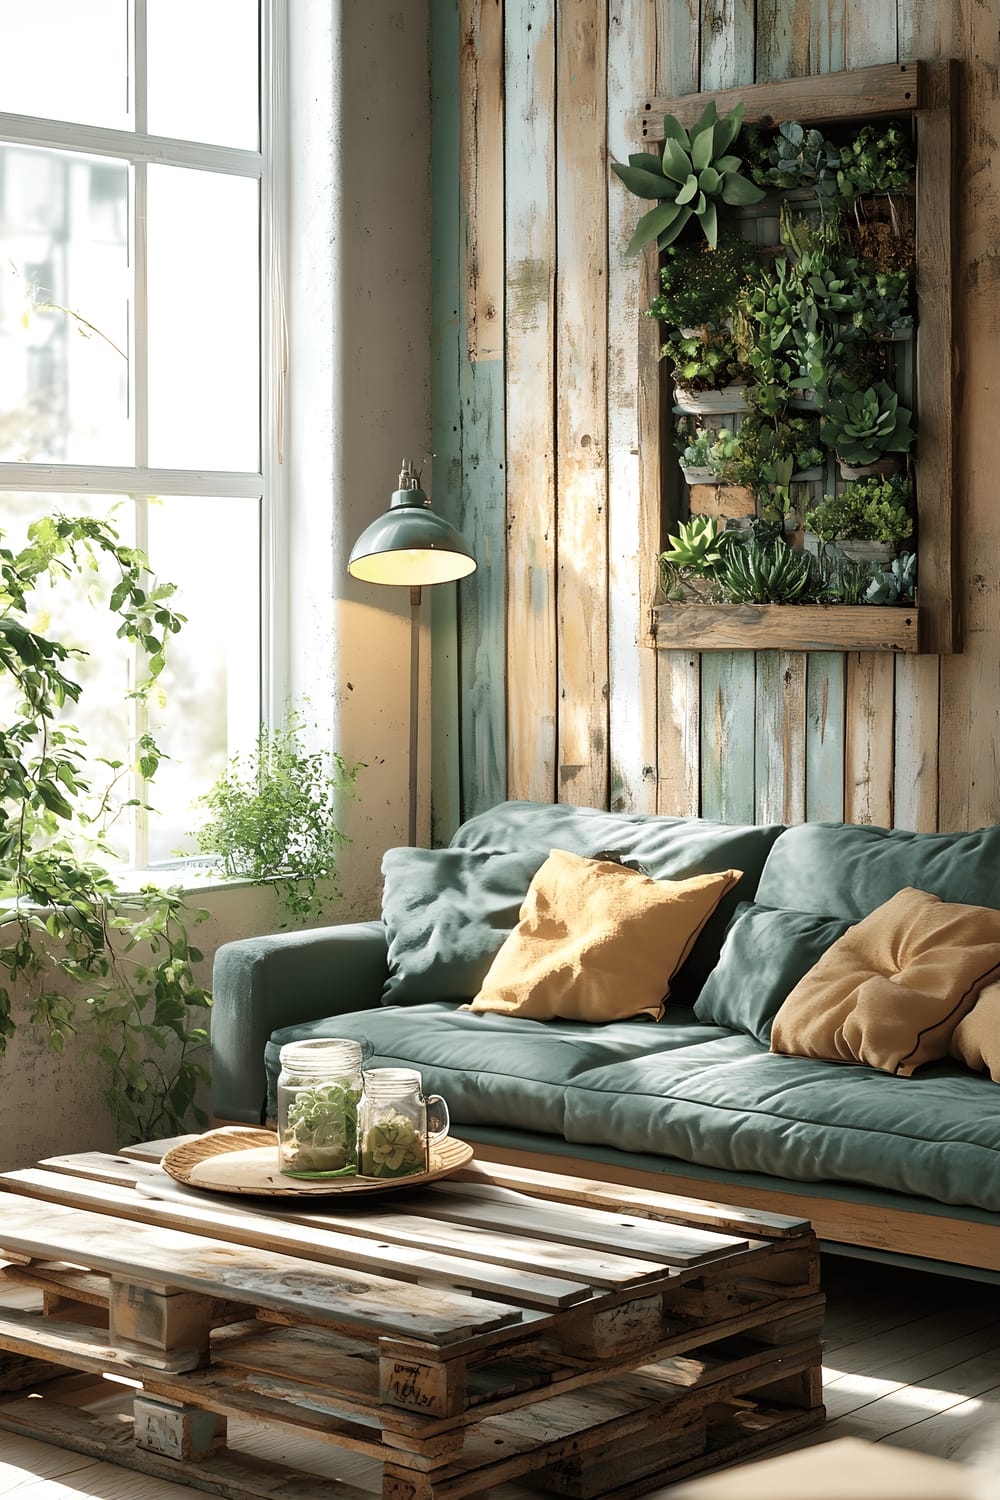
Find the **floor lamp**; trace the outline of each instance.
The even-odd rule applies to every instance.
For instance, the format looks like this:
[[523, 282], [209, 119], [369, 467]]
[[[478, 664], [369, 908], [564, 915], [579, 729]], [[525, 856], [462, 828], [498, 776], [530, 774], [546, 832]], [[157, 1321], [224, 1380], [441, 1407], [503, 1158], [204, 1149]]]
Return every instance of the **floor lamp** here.
[[410, 658], [409, 789], [408, 843], [416, 845], [417, 766], [419, 703], [419, 630], [422, 587], [453, 581], [472, 573], [478, 565], [460, 534], [451, 524], [430, 509], [430, 502], [408, 460], [404, 461], [388, 510], [369, 525], [354, 544], [348, 563], [348, 573], [363, 581], [410, 588], [411, 623]]

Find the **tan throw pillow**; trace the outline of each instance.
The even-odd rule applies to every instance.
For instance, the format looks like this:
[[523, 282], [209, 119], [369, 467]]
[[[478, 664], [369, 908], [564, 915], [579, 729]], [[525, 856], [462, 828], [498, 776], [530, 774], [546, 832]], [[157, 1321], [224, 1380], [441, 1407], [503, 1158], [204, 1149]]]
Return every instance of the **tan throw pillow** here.
[[951, 1056], [972, 1070], [989, 1073], [993, 1081], [1000, 1082], [1000, 980], [984, 986], [972, 1008], [959, 1023], [952, 1034], [949, 1050]]
[[738, 880], [741, 872], [732, 870], [680, 880], [659, 881], [609, 860], [591, 859], [554, 849], [534, 877], [520, 909], [520, 920], [497, 953], [478, 994], [464, 1010], [499, 1012], [538, 1019], [566, 1018], [598, 1023], [644, 1015], [659, 1019], [671, 982], [721, 898]]
[[982, 986], [1000, 975], [1000, 910], [944, 902], [929, 893], [907, 887], [841, 936], [793, 989], [777, 1012], [771, 1031], [771, 1052], [866, 1064], [887, 1072], [909, 1077], [917, 1067], [946, 1056], [952, 1032], [973, 1005]]

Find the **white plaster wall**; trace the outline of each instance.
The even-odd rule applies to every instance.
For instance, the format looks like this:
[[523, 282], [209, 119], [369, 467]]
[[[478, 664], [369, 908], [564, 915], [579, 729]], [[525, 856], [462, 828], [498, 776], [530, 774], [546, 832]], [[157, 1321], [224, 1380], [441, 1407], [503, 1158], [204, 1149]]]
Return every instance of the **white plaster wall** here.
[[[343, 1], [293, 9], [290, 61], [292, 134], [289, 184], [290, 256], [288, 271], [291, 362], [288, 483], [292, 522], [290, 561], [290, 665], [293, 690], [325, 705], [332, 742], [348, 760], [366, 763], [357, 783], [358, 802], [344, 814], [354, 842], [344, 864], [345, 888], [358, 907], [378, 911], [382, 851], [407, 839], [409, 668], [409, 591], [360, 583], [347, 576], [346, 563], [355, 538], [388, 504], [404, 456], [419, 464], [430, 443], [430, 114], [427, 4], [422, 0]], [[430, 722], [426, 673], [421, 720]], [[425, 748], [421, 786], [429, 786]], [[420, 808], [425, 840], [428, 809]]]
[[[287, 187], [290, 249], [286, 270], [290, 363], [286, 400], [285, 485], [291, 531], [287, 575], [278, 591], [287, 676], [293, 697], [308, 693], [314, 716], [346, 759], [367, 763], [357, 782], [357, 802], [345, 801], [341, 825], [352, 839], [340, 866], [344, 900], [331, 906], [330, 921], [343, 921], [378, 914], [381, 852], [407, 837], [409, 592], [359, 584], [347, 576], [346, 560], [356, 536], [387, 506], [403, 456], [419, 461], [430, 443], [430, 146], [427, 0], [343, 0], [330, 4], [290, 0], [289, 92], [292, 119]], [[46, 1155], [116, 1146], [115, 1128], [102, 1102], [103, 1082], [82, 1041], [55, 1057], [25, 1020], [23, 997], [14, 997], [15, 1014], [22, 1023], [0, 1064], [0, 1170], [27, 1165]], [[233, 886], [193, 896], [213, 913], [196, 937], [206, 956], [200, 979], [209, 983], [212, 956], [221, 941], [276, 930], [281, 921], [271, 891]], [[421, 786], [429, 786], [425, 734]], [[428, 678], [425, 671], [423, 712], [427, 723]], [[420, 808], [425, 839], [428, 810]]]

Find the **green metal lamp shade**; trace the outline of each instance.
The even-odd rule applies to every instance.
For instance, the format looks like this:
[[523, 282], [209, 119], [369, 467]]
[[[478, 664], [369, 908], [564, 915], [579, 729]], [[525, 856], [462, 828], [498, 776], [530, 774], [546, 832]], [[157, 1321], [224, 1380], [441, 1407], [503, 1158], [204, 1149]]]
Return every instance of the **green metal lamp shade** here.
[[448, 522], [431, 511], [429, 498], [415, 483], [393, 492], [389, 509], [369, 525], [354, 544], [348, 563], [348, 573], [359, 579], [374, 583], [415, 587], [453, 581], [472, 573], [477, 564], [459, 532]]

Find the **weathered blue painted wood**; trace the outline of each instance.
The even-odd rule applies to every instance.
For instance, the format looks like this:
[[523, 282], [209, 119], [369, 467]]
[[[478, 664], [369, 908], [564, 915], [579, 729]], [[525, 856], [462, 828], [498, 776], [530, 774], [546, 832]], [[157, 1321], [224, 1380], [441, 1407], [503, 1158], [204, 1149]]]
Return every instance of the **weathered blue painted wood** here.
[[808, 654], [806, 685], [806, 794], [805, 813], [807, 821], [826, 820], [840, 821], [844, 815], [844, 743], [846, 671], [843, 652], [818, 652]]
[[701, 812], [703, 816], [729, 822], [753, 822], [755, 818], [755, 745], [756, 685], [753, 652], [703, 652], [701, 660]]
[[[457, 0], [431, 0], [430, 25], [432, 113], [431, 296], [432, 352], [431, 374], [432, 495], [436, 508], [457, 524], [460, 520], [463, 471], [460, 410], [459, 373], [463, 363], [462, 288], [464, 284], [460, 266], [460, 172], [459, 21]], [[461, 819], [457, 615], [457, 599], [453, 587], [430, 590], [432, 677], [431, 841], [434, 846], [447, 843]]]

